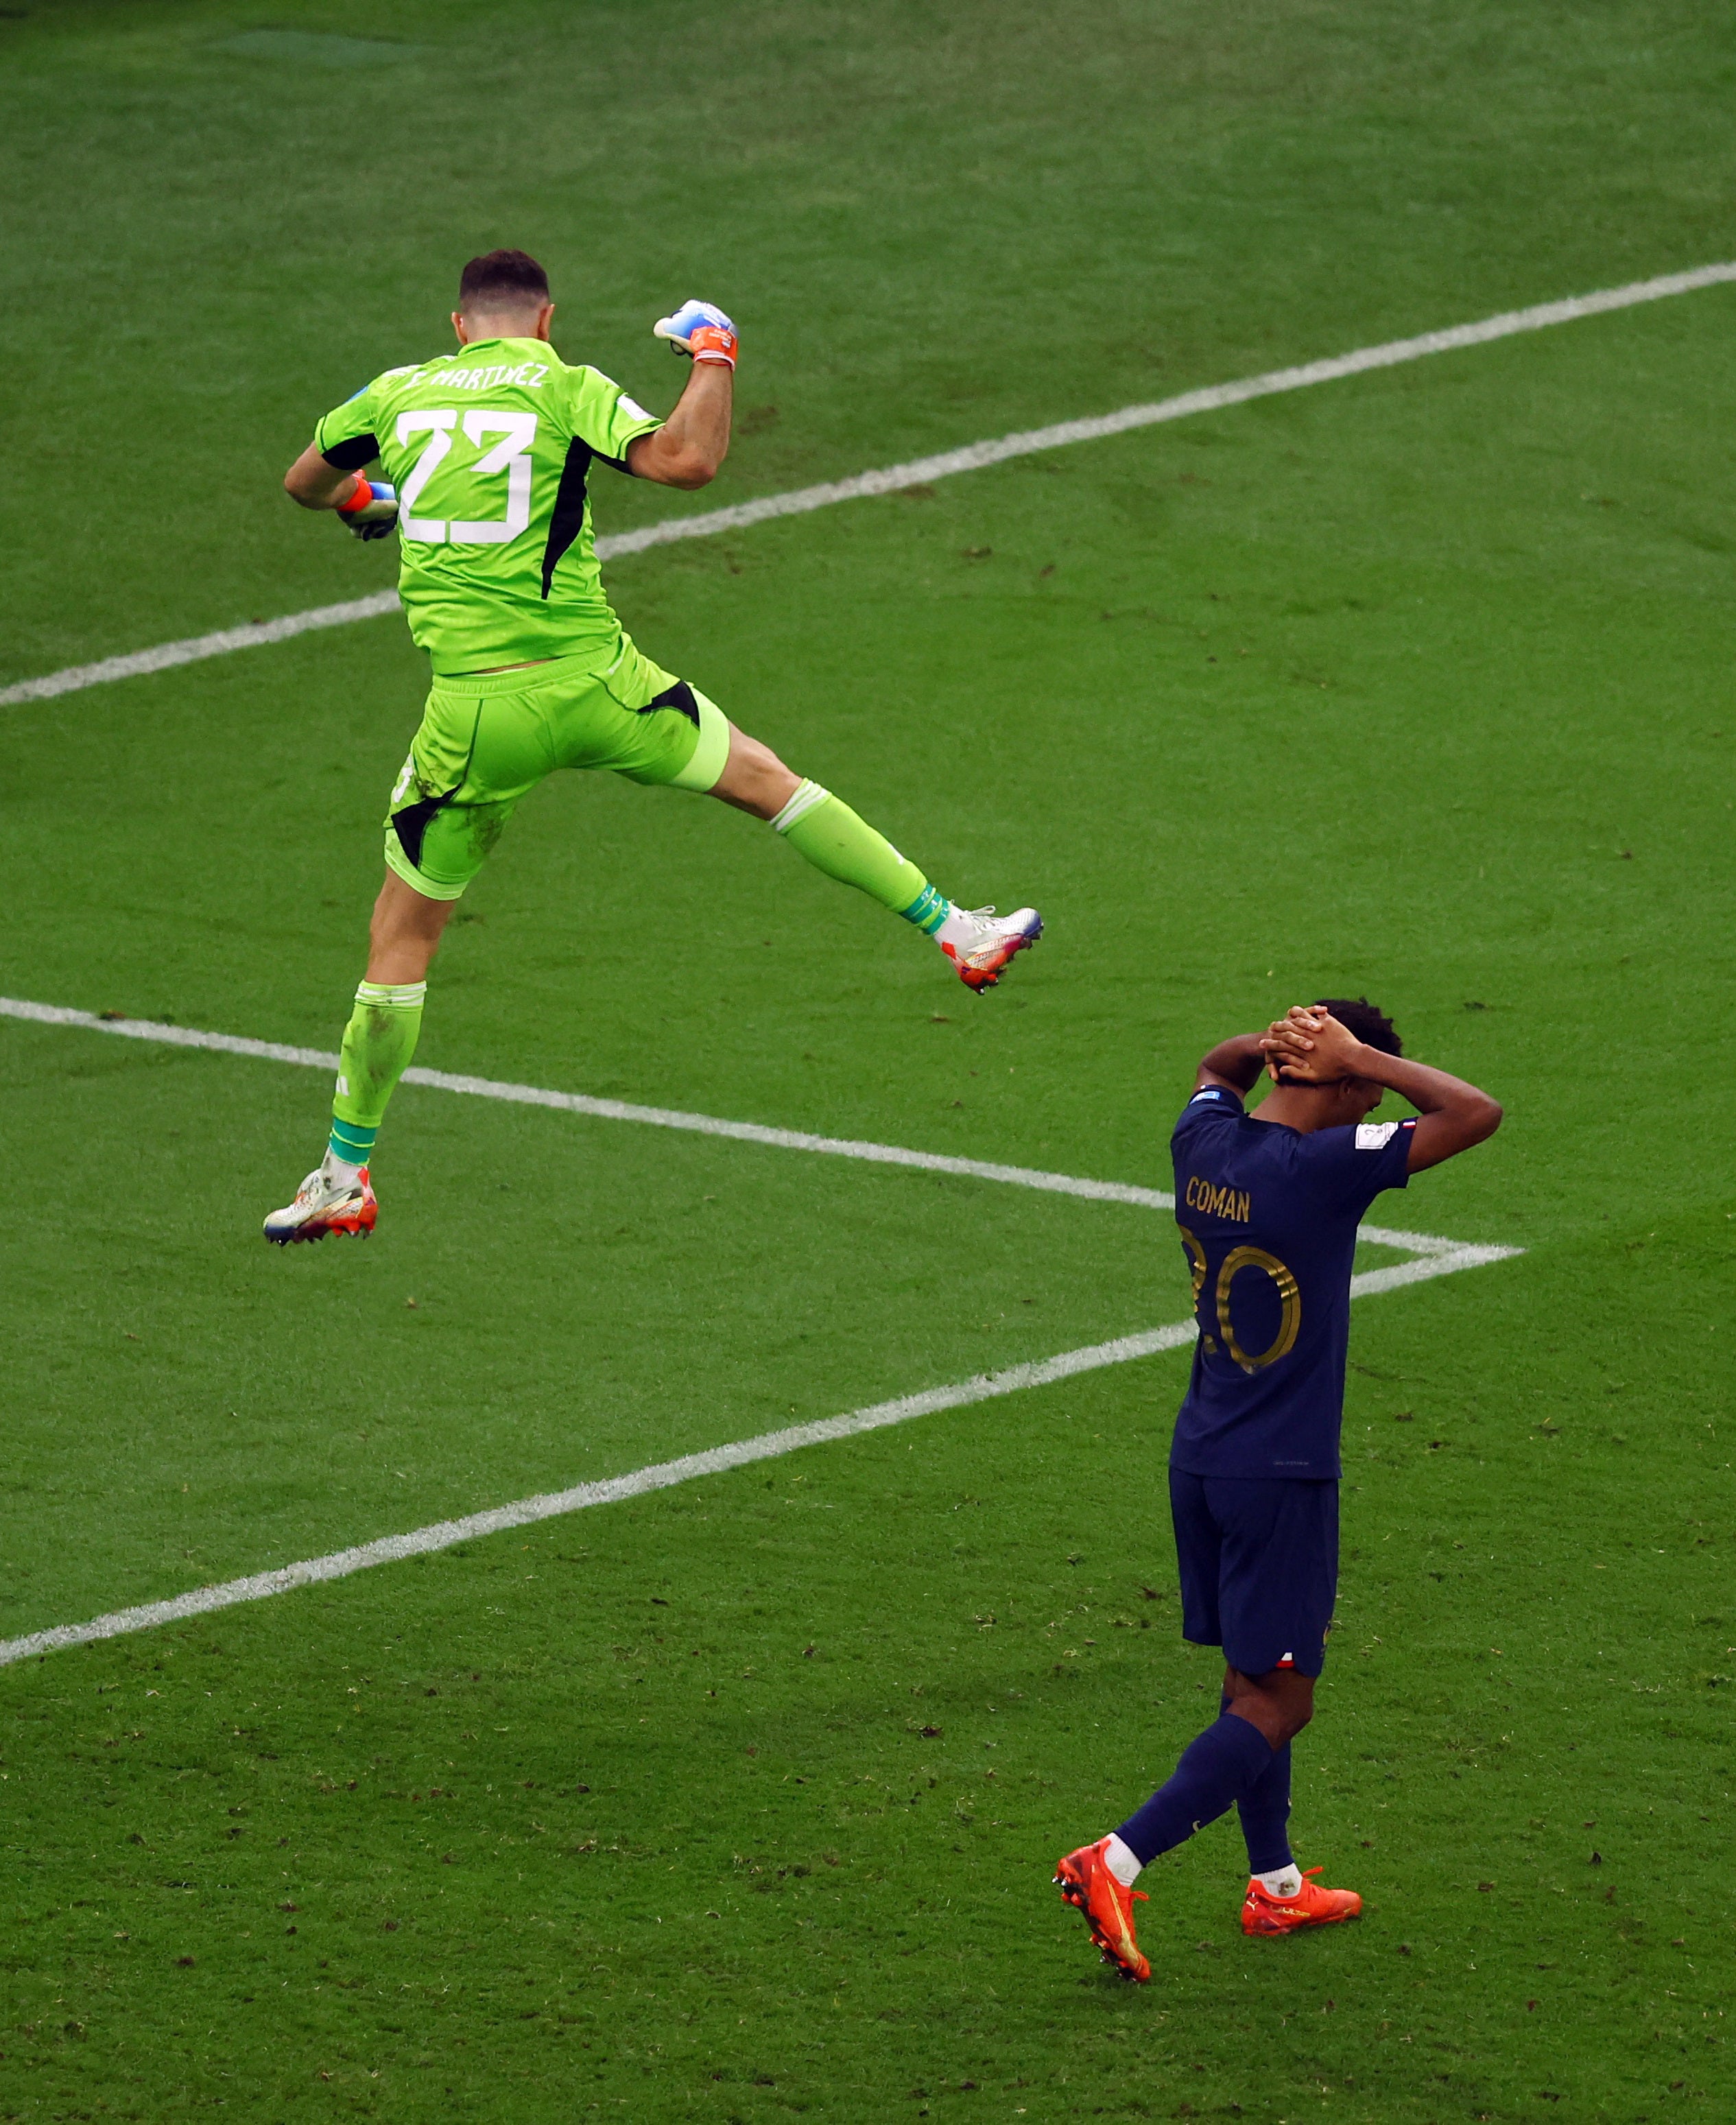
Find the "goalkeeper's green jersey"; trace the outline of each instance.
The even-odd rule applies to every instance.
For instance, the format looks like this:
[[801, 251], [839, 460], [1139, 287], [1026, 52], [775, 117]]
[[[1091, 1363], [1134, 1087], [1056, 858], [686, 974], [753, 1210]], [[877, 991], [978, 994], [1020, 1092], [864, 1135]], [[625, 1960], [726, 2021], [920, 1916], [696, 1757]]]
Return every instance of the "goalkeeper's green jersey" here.
[[332, 465], [354, 471], [379, 459], [399, 492], [400, 591], [414, 640], [429, 653], [437, 676], [500, 664], [604, 649], [619, 638], [620, 627], [602, 588], [588, 507], [587, 475], [595, 458], [624, 471], [628, 444], [662, 424], [598, 370], [562, 363], [548, 343], [531, 337], [477, 342], [432, 362], [387, 370], [318, 424], [314, 443]]

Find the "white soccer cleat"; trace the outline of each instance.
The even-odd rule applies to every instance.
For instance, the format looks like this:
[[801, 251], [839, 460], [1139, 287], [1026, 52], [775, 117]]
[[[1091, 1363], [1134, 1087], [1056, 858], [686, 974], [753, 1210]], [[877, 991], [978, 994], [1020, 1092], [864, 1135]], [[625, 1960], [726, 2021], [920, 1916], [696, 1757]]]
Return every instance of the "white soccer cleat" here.
[[276, 1244], [318, 1241], [332, 1232], [366, 1236], [374, 1228], [378, 1203], [365, 1167], [360, 1169], [352, 1182], [331, 1175], [323, 1165], [306, 1177], [292, 1204], [268, 1215], [263, 1224], [264, 1237]]
[[953, 964], [963, 983], [976, 993], [997, 984], [1002, 971], [1019, 953], [1035, 944], [1043, 933], [1043, 920], [1034, 908], [1024, 907], [1001, 918], [992, 906], [970, 912], [954, 907], [934, 934], [942, 951]]

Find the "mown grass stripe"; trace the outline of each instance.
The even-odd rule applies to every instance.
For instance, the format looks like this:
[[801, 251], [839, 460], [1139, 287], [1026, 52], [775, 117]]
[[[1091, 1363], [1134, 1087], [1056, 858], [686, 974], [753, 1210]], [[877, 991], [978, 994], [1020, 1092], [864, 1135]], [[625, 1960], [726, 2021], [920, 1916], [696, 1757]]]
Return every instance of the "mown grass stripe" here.
[[[607, 560], [675, 541], [701, 538], [850, 501], [877, 497], [1031, 455], [1193, 416], [1723, 284], [1736, 280], [1736, 262], [1668, 274], [1581, 296], [1562, 299], [1147, 403], [992, 439], [835, 481], [663, 521], [595, 541], [598, 557]], [[396, 591], [384, 591], [262, 622], [245, 624], [66, 669], [0, 689], [0, 706], [16, 705], [293, 638], [301, 634], [388, 615], [399, 607]]]
[[[830, 1419], [784, 1428], [610, 1477], [523, 1499], [268, 1571], [1, 1642], [0, 1666], [87, 1643], [137, 1633], [285, 1593], [587, 1509], [639, 1496], [703, 1477], [958, 1407], [967, 1406], [1184, 1346], [1194, 1340], [1196, 1326], [1191, 1319], [877, 1403]], [[1352, 1279], [1352, 1297], [1365, 1297], [1498, 1260], [1521, 1251], [1509, 1247], [1466, 1247], [1362, 1274]]]
[[[612, 1503], [764, 1459], [1157, 1354], [1191, 1342], [1196, 1331], [1190, 1319], [869, 1406], [832, 1419], [789, 1427], [554, 1493], [542, 1494], [173, 1597], [0, 1642], [0, 1665], [191, 1618], [602, 1504]], [[1168, 1192], [859, 1141], [833, 1138], [689, 1113], [442, 1072], [412, 1069], [405, 1079], [437, 1089], [789, 1148], [897, 1165], [1161, 1210], [1174, 1209]], [[0, 1017], [332, 1071], [338, 1058], [322, 1051], [11, 998], [0, 998]], [[1413, 1259], [1355, 1275], [1351, 1295], [1363, 1298], [1512, 1256], [1523, 1250], [1363, 1226], [1366, 1241], [1409, 1251]]]
[[[860, 1140], [840, 1138], [695, 1113], [412, 1067], [401, 1081], [459, 1094], [804, 1152], [931, 1171], [1162, 1211], [1174, 1210], [1175, 1197], [1169, 1191]], [[109, 1017], [69, 1007], [0, 997], [0, 1017], [336, 1072], [336, 1053], [125, 1016]], [[1459, 1256], [1467, 1245], [1444, 1237], [1363, 1225], [1360, 1232], [1365, 1242], [1426, 1256]], [[1497, 1248], [1470, 1250], [1490, 1260], [1521, 1250]]]

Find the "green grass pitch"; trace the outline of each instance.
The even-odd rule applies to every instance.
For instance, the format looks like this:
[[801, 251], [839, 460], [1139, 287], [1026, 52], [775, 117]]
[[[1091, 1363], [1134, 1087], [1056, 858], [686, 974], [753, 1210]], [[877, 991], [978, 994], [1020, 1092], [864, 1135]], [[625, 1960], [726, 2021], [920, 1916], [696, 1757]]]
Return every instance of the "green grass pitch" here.
[[[1204, 1721], [1216, 1664], [1179, 1634], [1163, 1478], [1179, 1351], [459, 1548], [312, 1590], [0, 1670], [0, 2119], [1712, 2121], [1734, 2116], [1730, 698], [1736, 289], [1715, 290], [614, 564], [619, 606], [647, 650], [847, 796], [949, 890], [1051, 920], [1003, 990], [982, 1001], [896, 924], [812, 874], [757, 827], [698, 803], [570, 777], [524, 807], [435, 970], [421, 1062], [445, 1069], [1164, 1186], [1166, 1132], [1197, 1054], [1301, 996], [1366, 988], [1418, 1052], [1489, 1086], [1508, 1120], [1487, 1146], [1374, 1214], [1382, 1223], [1527, 1251], [1357, 1306], [1346, 1423], [1345, 1565], [1320, 1717], [1298, 1749], [1295, 1832], [1302, 1863], [1361, 1889], [1359, 1926], [1248, 1943], [1238, 1930], [1240, 1840], [1220, 1825], [1143, 1883], [1148, 1988], [1117, 1985], [1048, 1886], [1054, 1857], [1135, 1803]], [[699, 507], [1736, 254], [1735, 35], [1690, 0], [39, 0], [0, 11], [0, 163], [8, 225], [1, 682], [390, 582], [393, 557], [301, 516], [275, 491], [313, 417], [388, 364], [444, 343], [450, 285], [470, 252], [531, 249], [556, 280], [557, 342], [662, 405], [680, 379], [647, 327], [698, 291], [733, 309], [745, 332], [736, 448]], [[4, 1485], [0, 1636], [102, 1611], [1160, 1323], [1185, 1311], [1179, 1248], [1147, 1211], [405, 1090], [379, 1160], [383, 1224], [367, 1246], [269, 1252], [256, 1237], [318, 1151], [326, 1089], [313, 1072], [1, 1020]], [[336, 1045], [377, 877], [378, 817], [420, 704], [421, 675], [394, 620], [0, 711], [0, 991], [319, 1048]], [[690, 504], [601, 479], [599, 523], [616, 532]]]

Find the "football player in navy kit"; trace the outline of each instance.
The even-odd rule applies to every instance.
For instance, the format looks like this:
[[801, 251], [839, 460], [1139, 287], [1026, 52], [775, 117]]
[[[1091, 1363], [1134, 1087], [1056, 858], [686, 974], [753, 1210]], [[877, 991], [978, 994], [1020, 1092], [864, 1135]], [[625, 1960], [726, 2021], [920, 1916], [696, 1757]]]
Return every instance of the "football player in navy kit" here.
[[[1324, 1888], [1295, 1867], [1287, 1838], [1291, 1740], [1309, 1722], [1336, 1590], [1340, 1432], [1357, 1226], [1377, 1194], [1488, 1138], [1502, 1119], [1495, 1100], [1448, 1073], [1405, 1059], [1391, 1022], [1363, 998], [1298, 1006], [1263, 1033], [1227, 1039], [1207, 1055], [1173, 1137], [1177, 1219], [1192, 1271], [1198, 1338], [1172, 1446], [1169, 1479], [1186, 1639], [1223, 1647], [1226, 1665], [1219, 1718], [1187, 1747], [1169, 1780], [1113, 1832], [1063, 1857], [1055, 1878], [1065, 1900], [1084, 1913], [1104, 1960], [1133, 1982], [1150, 1977], [1133, 1924], [1134, 1881], [1152, 1859], [1238, 1805], [1251, 1869], [1241, 1920], [1245, 1933], [1267, 1935], [1355, 1917], [1362, 1906], [1356, 1892]], [[1417, 1110], [1416, 1119], [1375, 1123], [1367, 1119], [1390, 1088]], [[1275, 1087], [1252, 1115], [1243, 1102], [1266, 1069]]]

